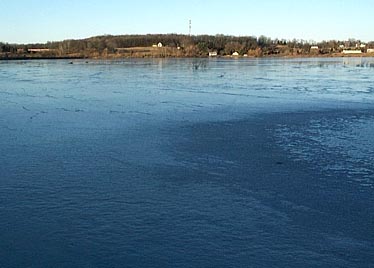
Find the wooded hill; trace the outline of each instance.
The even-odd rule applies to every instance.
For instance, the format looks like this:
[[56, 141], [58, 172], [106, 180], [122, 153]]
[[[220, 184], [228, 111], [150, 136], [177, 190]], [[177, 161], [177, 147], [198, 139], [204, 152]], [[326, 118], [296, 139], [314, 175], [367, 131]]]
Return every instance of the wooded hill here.
[[66, 40], [58, 42], [49, 42], [45, 44], [12, 44], [0, 43], [0, 58], [37, 58], [41, 57], [46, 58], [64, 57], [97, 58], [143, 57], [205, 57], [209, 55], [209, 52], [216, 52], [218, 56], [229, 56], [236, 52], [237, 54], [251, 57], [272, 56], [300, 56], [331, 55], [342, 52], [343, 49], [361, 49], [363, 53], [369, 48], [374, 48], [374, 41], [364, 45], [360, 40], [351, 39], [347, 41], [325, 41], [317, 43], [303, 40], [285, 40], [273, 39], [263, 36], [258, 37], [250, 36], [236, 37], [238, 36], [216, 35], [203, 35], [193, 36], [174, 34], [152, 34], [147, 35], [127, 35], [115, 36], [109, 35], [99, 36], [78, 40]]

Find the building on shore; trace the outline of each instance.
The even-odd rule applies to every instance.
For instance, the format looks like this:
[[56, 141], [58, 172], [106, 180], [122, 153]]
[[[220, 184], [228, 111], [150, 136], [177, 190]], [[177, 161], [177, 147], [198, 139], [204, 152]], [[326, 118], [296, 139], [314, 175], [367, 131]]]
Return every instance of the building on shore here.
[[218, 55], [217, 51], [213, 51], [209, 52], [209, 57], [217, 57]]
[[31, 48], [27, 50], [29, 53], [37, 53], [48, 52], [51, 50], [47, 48]]
[[239, 56], [239, 53], [237, 52], [235, 52], [231, 55], [234, 56]]
[[319, 51], [319, 46], [314, 46], [316, 45], [310, 47], [310, 53], [313, 54], [319, 54], [320, 50]]
[[163, 45], [160, 41], [159, 43], [155, 44], [152, 45], [153, 48], [162, 48], [163, 46]]
[[362, 54], [362, 51], [360, 50], [343, 50], [343, 54]]
[[367, 53], [374, 53], [374, 49], [372, 48], [368, 48], [367, 51]]

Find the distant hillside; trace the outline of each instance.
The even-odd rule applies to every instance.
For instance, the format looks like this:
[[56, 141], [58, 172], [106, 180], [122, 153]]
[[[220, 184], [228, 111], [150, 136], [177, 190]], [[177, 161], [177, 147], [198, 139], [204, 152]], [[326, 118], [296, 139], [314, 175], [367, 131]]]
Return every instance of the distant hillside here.
[[251, 36], [242, 37], [222, 35], [205, 35], [193, 36], [174, 34], [163, 34], [157, 35], [154, 34], [150, 35], [125, 35], [115, 36], [109, 35], [99, 36], [78, 40], [66, 40], [58, 42], [49, 42], [45, 44], [28, 44], [16, 45], [0, 43], [0, 58], [4, 59], [15, 58], [113, 58], [140, 57], [206, 57], [210, 54], [212, 56], [245, 56], [252, 57], [275, 56], [316, 56], [323, 55], [327, 56], [338, 55], [345, 51], [350, 50], [350, 54], [371, 52], [374, 47], [374, 42], [365, 44], [358, 40], [351, 39], [347, 41], [326, 41], [318, 43], [311, 43], [304, 40], [287, 40], [271, 39], [264, 36], [257, 37]]

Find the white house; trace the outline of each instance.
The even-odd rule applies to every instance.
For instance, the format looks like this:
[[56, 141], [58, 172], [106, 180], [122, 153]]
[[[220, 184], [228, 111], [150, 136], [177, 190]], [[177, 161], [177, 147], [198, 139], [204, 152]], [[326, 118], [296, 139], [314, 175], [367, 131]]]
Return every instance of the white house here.
[[367, 49], [367, 53], [374, 53], [374, 49], [370, 48], [371, 49]]
[[311, 46], [311, 48], [309, 49], [314, 50], [318, 50], [320, 48], [317, 46]]
[[50, 50], [51, 49], [43, 48], [32, 48], [28, 49], [28, 52], [35, 52], [33, 53], [42, 52], [49, 52]]
[[239, 56], [239, 53], [237, 52], [235, 52], [231, 55], [234, 56]]
[[362, 51], [360, 50], [343, 50], [343, 54], [362, 54]]
[[209, 52], [209, 57], [216, 57], [218, 55], [217, 51], [211, 51], [213, 52]]
[[163, 45], [160, 41], [157, 45], [158, 48], [159, 46], [159, 48], [163, 47]]

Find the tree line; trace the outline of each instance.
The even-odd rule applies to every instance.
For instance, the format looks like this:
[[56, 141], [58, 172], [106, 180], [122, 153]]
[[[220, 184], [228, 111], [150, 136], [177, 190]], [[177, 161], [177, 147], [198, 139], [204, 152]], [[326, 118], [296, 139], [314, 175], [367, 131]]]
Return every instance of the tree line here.
[[[340, 41], [336, 40], [317, 42], [302, 40], [298, 40], [272, 39], [265, 36], [256, 37], [252, 36], [248, 36], [208, 35], [191, 36], [178, 34], [149, 34], [147, 35], [122, 35], [118, 36], [106, 35], [77, 40], [67, 40], [56, 42], [52, 42], [32, 44], [14, 44], [0, 43], [0, 53], [5, 54], [25, 54], [29, 53], [29, 49], [46, 49], [51, 50], [43, 52], [53, 56], [80, 55], [84, 57], [89, 57], [93, 55], [99, 56], [117, 53], [119, 48], [150, 47], [161, 42], [163, 47], [176, 49], [180, 50], [179, 56], [206, 56], [210, 52], [215, 51], [218, 55], [225, 56], [237, 52], [242, 55], [246, 54], [250, 56], [283, 55], [305, 55], [317, 52], [311, 50], [311, 46], [318, 46], [317, 54], [328, 54], [339, 52], [342, 47], [354, 48], [363, 43], [360, 40], [350, 39], [346, 41]], [[368, 42], [367, 47], [374, 47], [374, 42]]]

